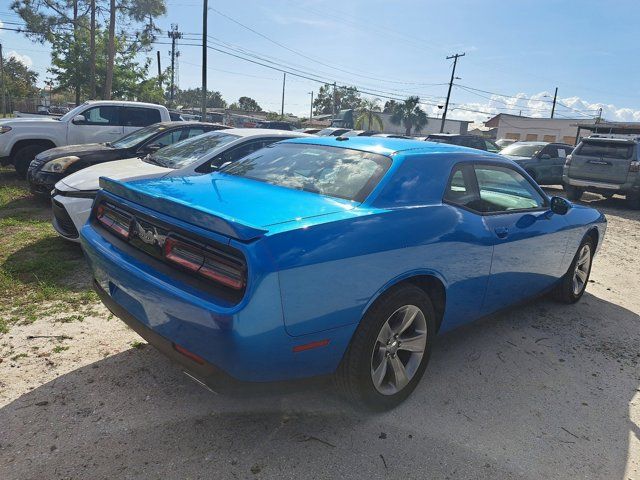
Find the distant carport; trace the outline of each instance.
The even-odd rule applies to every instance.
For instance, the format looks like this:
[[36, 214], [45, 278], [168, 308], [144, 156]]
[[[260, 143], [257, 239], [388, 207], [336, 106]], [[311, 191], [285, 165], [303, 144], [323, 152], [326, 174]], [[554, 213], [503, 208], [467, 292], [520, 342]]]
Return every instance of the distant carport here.
[[593, 124], [577, 124], [576, 145], [580, 138], [580, 134], [581, 130], [586, 130], [590, 132], [590, 134], [615, 134], [640, 135], [640, 122], [600, 122]]

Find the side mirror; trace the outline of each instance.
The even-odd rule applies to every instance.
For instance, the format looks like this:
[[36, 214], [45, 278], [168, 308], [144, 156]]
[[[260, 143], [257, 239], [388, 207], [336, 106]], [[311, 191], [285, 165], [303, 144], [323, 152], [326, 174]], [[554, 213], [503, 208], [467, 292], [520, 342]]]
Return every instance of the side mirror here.
[[80, 114], [81, 115], [77, 115], [72, 119], [72, 123], [77, 125], [86, 123], [86, 118], [85, 116]]
[[541, 160], [546, 160], [551, 159], [551, 156], [548, 154], [542, 154], [540, 157]]
[[550, 208], [552, 212], [560, 215], [564, 215], [570, 210], [570, 204], [565, 198], [555, 196], [551, 198], [551, 204]]

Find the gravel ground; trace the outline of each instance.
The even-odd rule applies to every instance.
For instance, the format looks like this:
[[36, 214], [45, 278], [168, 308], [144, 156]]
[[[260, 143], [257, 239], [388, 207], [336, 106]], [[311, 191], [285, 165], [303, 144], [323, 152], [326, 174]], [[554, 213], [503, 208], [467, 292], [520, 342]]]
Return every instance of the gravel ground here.
[[[640, 213], [626, 209], [622, 200], [589, 196], [586, 200], [606, 213], [610, 224], [604, 246], [595, 261], [587, 293], [579, 304], [565, 307], [545, 298], [439, 337], [427, 374], [411, 398], [396, 410], [377, 415], [354, 411], [327, 388], [277, 395], [238, 398], [214, 395], [191, 382], [173, 365], [103, 309], [81, 322], [59, 323], [45, 317], [29, 325], [15, 326], [0, 339], [0, 474], [1, 479], [223, 478], [327, 478], [480, 479], [536, 478], [640, 479], [640, 332], [639, 327]], [[62, 338], [28, 338], [37, 335]]]

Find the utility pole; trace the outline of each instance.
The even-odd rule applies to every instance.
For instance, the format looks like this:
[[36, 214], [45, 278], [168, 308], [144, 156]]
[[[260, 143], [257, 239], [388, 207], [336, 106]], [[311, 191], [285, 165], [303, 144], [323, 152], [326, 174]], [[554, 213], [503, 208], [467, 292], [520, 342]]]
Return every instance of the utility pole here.
[[335, 118], [336, 108], [337, 99], [336, 98], [336, 82], [334, 82], [333, 85], [333, 93], [332, 112], [332, 118]]
[[558, 89], [558, 87], [556, 87], [555, 90], [553, 101], [552, 109], [550, 118], [554, 119], [554, 115], [556, 104]]
[[457, 53], [451, 56], [447, 56], [446, 59], [454, 59], [454, 62], [452, 70], [451, 78], [449, 84], [447, 96], [442, 118], [440, 130], [440, 133], [443, 133], [448, 109], [448, 107], [451, 93], [453, 82], [455, 78], [455, 72], [458, 58], [465, 56], [465, 53], [457, 54]]
[[312, 90], [311, 92], [309, 92], [311, 97], [310, 108], [309, 122], [311, 122], [313, 115], [313, 96], [314, 94]]
[[202, 62], [202, 81], [201, 118], [201, 122], [205, 122], [207, 119], [206, 113], [207, 95], [207, 40], [208, 32], [207, 34], [208, 11], [208, 0], [203, 0], [203, 19]]
[[284, 117], [284, 108], [285, 94], [286, 74], [287, 73], [283, 73], [283, 82], [282, 93], [281, 112], [281, 117], [285, 118]]
[[157, 59], [158, 79], [158, 83], [161, 88], [162, 86], [162, 79], [161, 60], [161, 55], [159, 49], [157, 52]]
[[175, 64], [176, 52], [175, 48], [176, 40], [182, 38], [182, 34], [178, 30], [178, 24], [172, 24], [171, 29], [168, 33], [168, 37], [171, 38], [171, 44], [172, 42], [171, 51], [171, 72], [170, 95], [170, 100], [172, 103], [174, 99], [175, 89]]
[[600, 107], [598, 113], [597, 120], [596, 118], [596, 123], [600, 123], [602, 118], [602, 107]]
[[1, 109], [2, 117], [4, 118], [6, 114], [6, 109], [5, 98], [6, 90], [4, 76], [4, 66], [2, 46], [0, 42], [0, 72], [1, 94]]

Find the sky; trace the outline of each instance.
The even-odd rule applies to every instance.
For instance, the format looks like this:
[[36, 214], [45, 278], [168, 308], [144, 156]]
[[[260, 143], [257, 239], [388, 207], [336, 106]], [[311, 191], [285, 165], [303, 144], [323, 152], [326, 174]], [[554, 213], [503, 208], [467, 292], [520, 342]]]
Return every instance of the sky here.
[[[541, 117], [549, 116], [554, 89], [558, 87], [557, 117], [584, 118], [596, 116], [600, 107], [604, 119], [615, 121], [640, 121], [640, 43], [637, 32], [640, 21], [640, 3], [636, 0], [597, 1], [531, 0], [436, 0], [347, 0], [340, 2], [333, 0], [209, 0], [208, 32], [211, 46], [235, 53], [288, 71], [285, 90], [285, 112], [308, 117], [311, 91], [316, 95], [322, 81], [355, 86], [382, 101], [419, 94], [426, 112], [435, 117], [446, 96], [453, 61], [445, 58], [455, 53], [466, 53], [458, 62], [448, 118], [482, 122], [499, 112]], [[255, 98], [264, 110], [280, 111], [283, 73], [209, 49], [208, 60], [208, 89], [220, 91], [229, 104], [244, 95]], [[170, 61], [167, 31], [173, 23], [186, 35], [179, 42], [179, 85], [182, 89], [201, 85], [202, 50], [199, 46], [202, 30], [202, 0], [167, 0], [167, 14], [156, 22], [163, 30], [149, 56], [153, 61], [151, 75], [156, 71], [155, 50], [160, 50], [164, 69]], [[22, 34], [0, 29], [5, 55], [16, 56], [40, 74], [43, 83], [50, 60], [48, 46], [31, 42]], [[9, 8], [9, 0], [0, 0], [0, 22], [10, 28], [21, 21]]]

